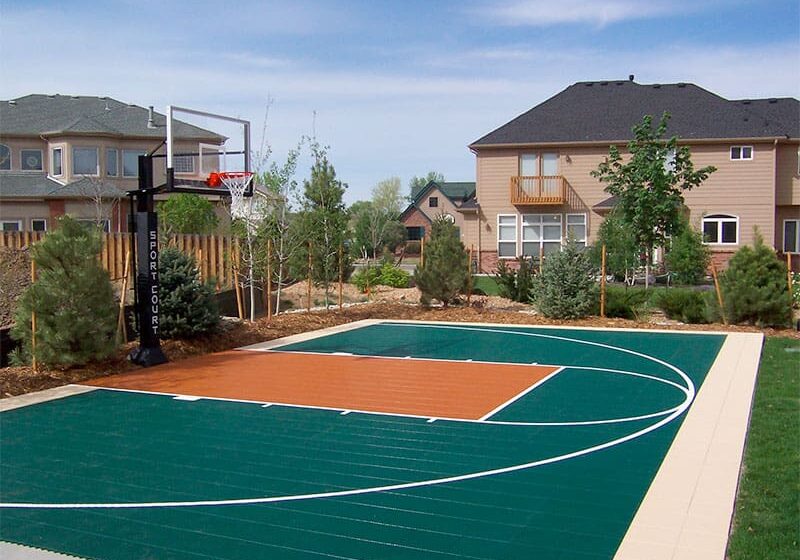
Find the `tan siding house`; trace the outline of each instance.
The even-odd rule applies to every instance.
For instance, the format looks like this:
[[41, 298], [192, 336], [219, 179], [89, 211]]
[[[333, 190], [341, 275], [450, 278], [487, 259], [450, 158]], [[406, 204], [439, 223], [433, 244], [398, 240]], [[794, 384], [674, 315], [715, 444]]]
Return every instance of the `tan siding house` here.
[[472, 219], [474, 227], [466, 228], [465, 245], [475, 244], [479, 249], [480, 269], [485, 272], [493, 272], [498, 259], [514, 259], [521, 255], [535, 256], [559, 249], [569, 236], [582, 243], [593, 244], [602, 220], [614, 204], [600, 182], [589, 174], [605, 159], [612, 144], [623, 150], [631, 136], [631, 128], [647, 114], [657, 118], [667, 111], [671, 116], [667, 136], [677, 135], [681, 144], [689, 146], [695, 168], [713, 165], [718, 169], [698, 188], [684, 194], [692, 225], [703, 231], [706, 241], [718, 262], [724, 262], [740, 247], [753, 242], [755, 228], [776, 250], [800, 255], [800, 101], [793, 99], [729, 101], [691, 84], [647, 85], [635, 83], [631, 77], [628, 81], [578, 83], [469, 145], [476, 156], [476, 213]]

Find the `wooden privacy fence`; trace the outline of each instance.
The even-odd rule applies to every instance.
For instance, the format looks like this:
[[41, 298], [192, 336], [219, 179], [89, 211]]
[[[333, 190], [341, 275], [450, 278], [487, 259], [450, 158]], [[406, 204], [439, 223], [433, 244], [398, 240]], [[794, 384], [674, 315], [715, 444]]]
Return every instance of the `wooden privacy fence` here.
[[[230, 288], [233, 284], [233, 272], [231, 258], [232, 238], [213, 235], [197, 235], [177, 234], [161, 239], [161, 248], [168, 246], [175, 246], [182, 252], [194, 256], [203, 280], [214, 278], [219, 289]], [[103, 247], [99, 258], [102, 265], [108, 272], [112, 280], [122, 280], [125, 274], [125, 260], [130, 248], [130, 233], [104, 233], [103, 238]], [[26, 247], [44, 238], [47, 232], [1, 232], [0, 237], [0, 247], [14, 248], [18, 249]], [[130, 271], [129, 282], [133, 281], [134, 272]]]

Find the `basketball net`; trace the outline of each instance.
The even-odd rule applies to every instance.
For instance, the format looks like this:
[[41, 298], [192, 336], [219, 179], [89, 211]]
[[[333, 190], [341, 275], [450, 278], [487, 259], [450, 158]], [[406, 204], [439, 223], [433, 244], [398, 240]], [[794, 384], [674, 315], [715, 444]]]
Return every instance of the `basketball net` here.
[[231, 215], [235, 218], [250, 219], [250, 206], [245, 200], [244, 194], [252, 181], [254, 176], [252, 172], [227, 172], [218, 174], [219, 178], [228, 189], [231, 196]]

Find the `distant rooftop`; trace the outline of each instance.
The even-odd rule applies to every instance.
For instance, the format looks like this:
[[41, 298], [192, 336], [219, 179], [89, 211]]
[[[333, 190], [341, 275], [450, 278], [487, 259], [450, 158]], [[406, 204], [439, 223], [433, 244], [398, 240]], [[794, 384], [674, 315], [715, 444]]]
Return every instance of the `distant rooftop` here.
[[454, 202], [460, 202], [468, 198], [474, 194], [476, 189], [476, 182], [441, 182], [431, 181], [423, 186], [416, 187], [412, 190], [411, 197], [413, 201], [417, 201], [421, 194], [430, 187], [436, 187], [446, 196]]
[[626, 141], [632, 138], [631, 128], [641, 121], [644, 115], [651, 115], [657, 120], [665, 111], [671, 113], [667, 134], [685, 139], [788, 138], [800, 138], [800, 101], [794, 98], [779, 98], [744, 100], [729, 100], [691, 83], [659, 84], [640, 84], [630, 80], [612, 80], [610, 81], [578, 82], [472, 143], [471, 147], [478, 148], [491, 145], [604, 141]]
[[[154, 111], [153, 118], [154, 128], [148, 127], [149, 109], [132, 104], [127, 104], [108, 97], [33, 94], [0, 103], [0, 136], [38, 136], [78, 134], [83, 135], [128, 136], [161, 139], [165, 137], [166, 116]], [[185, 123], [177, 123], [175, 134], [180, 137], [213, 140], [220, 140], [220, 136], [210, 131]]]

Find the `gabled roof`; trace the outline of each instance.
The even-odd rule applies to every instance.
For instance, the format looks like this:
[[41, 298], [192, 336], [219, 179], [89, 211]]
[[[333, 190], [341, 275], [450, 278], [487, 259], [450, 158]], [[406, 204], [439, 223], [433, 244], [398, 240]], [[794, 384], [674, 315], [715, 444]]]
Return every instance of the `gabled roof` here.
[[426, 185], [412, 189], [411, 197], [413, 202], [417, 202], [428, 192], [434, 188], [438, 189], [441, 193], [453, 202], [457, 206], [463, 201], [474, 195], [476, 188], [476, 182], [443, 182], [430, 181]]
[[[149, 109], [131, 104], [126, 104], [108, 97], [51, 95], [33, 94], [7, 101], [0, 101], [0, 136], [18, 135], [29, 136], [68, 134], [85, 134], [119, 136], [129, 136], [161, 139], [165, 137], [166, 116], [154, 111], [153, 120], [156, 128], [148, 128]], [[203, 139], [211, 141], [220, 141], [223, 137], [210, 131], [185, 123], [177, 122], [175, 132], [176, 137]]]
[[121, 198], [127, 195], [125, 191], [108, 182], [97, 179], [83, 178], [68, 184], [64, 185], [42, 173], [20, 172], [2, 172], [0, 176], [0, 198], [90, 198], [98, 195], [104, 198]]
[[784, 98], [731, 101], [695, 85], [686, 83], [668, 84], [641, 84], [626, 80], [622, 81], [578, 82], [474, 142], [469, 147], [476, 148], [493, 145], [516, 144], [628, 141], [632, 138], [631, 127], [640, 122], [644, 115], [651, 115], [657, 120], [665, 111], [671, 114], [667, 134], [685, 139], [775, 138], [779, 137], [800, 138], [800, 101], [794, 98]]

